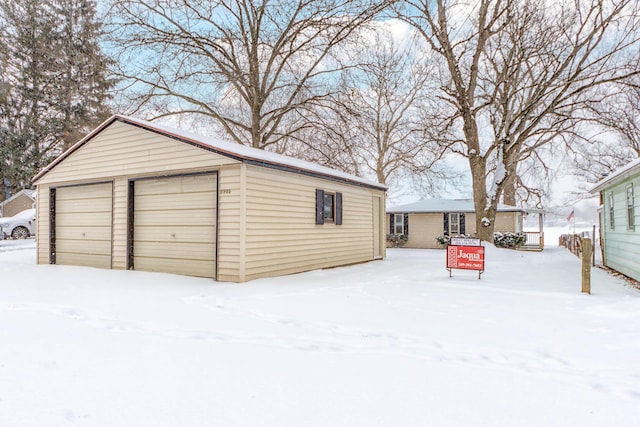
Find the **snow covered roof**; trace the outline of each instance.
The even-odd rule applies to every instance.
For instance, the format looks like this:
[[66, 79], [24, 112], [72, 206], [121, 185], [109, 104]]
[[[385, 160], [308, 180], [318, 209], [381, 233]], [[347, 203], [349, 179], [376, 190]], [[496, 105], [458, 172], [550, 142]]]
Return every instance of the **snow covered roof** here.
[[640, 172], [640, 158], [633, 161], [613, 172], [606, 177], [600, 181], [589, 191], [591, 194], [595, 194], [601, 191], [608, 186], [612, 185], [627, 178], [633, 174]]
[[85, 137], [71, 147], [41, 171], [33, 179], [34, 183], [76, 150], [85, 144], [113, 122], [118, 121], [139, 127], [216, 153], [224, 156], [233, 158], [241, 161], [268, 167], [275, 167], [284, 170], [337, 180], [349, 183], [384, 190], [388, 189], [382, 184], [310, 162], [216, 138], [204, 136], [139, 119], [120, 115], [114, 115]]
[[36, 193], [36, 191], [34, 190], [27, 189], [23, 189], [9, 198], [4, 201], [0, 203], [0, 205], [4, 205], [19, 197], [19, 196], [24, 194], [25, 195], [30, 198], [30, 199], [35, 201]]
[[[452, 212], [475, 212], [473, 201], [473, 199], [428, 199], [408, 204], [397, 206], [387, 209], [387, 213], [429, 213]], [[500, 204], [498, 207], [498, 212], [526, 212], [524, 209], [513, 206]]]

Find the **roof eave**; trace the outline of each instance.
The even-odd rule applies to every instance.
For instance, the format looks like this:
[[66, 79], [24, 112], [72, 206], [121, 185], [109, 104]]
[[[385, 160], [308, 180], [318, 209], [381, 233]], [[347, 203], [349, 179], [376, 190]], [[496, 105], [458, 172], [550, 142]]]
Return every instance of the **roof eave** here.
[[[398, 213], [417, 214], [427, 214], [450, 213], [475, 213], [474, 210], [447, 209], [447, 210], [391, 210], [387, 210], [387, 213], [394, 214]], [[512, 212], [531, 213], [535, 211], [536, 213], [540, 211], [544, 213], [546, 211], [534, 210], [532, 211], [524, 209], [518, 208], [511, 209], [498, 209], [497, 212]]]
[[388, 188], [387, 186], [380, 184], [367, 183], [347, 178], [315, 171], [275, 162], [270, 162], [266, 160], [227, 151], [218, 147], [214, 147], [210, 145], [186, 136], [177, 134], [129, 119], [127, 116], [115, 115], [108, 119], [87, 135], [63, 153], [38, 173], [32, 180], [34, 184], [71, 154], [91, 140], [104, 129], [115, 121], [120, 121], [124, 123], [154, 132], [227, 157], [243, 162], [270, 167], [276, 167], [280, 169], [296, 173], [300, 173], [358, 186], [380, 190], [386, 192]]
[[588, 192], [591, 194], [597, 194], [606, 188], [617, 184], [622, 181], [629, 178], [634, 175], [640, 173], [640, 164], [634, 164], [634, 165], [625, 170], [621, 172], [608, 177], [595, 184], [595, 186]]

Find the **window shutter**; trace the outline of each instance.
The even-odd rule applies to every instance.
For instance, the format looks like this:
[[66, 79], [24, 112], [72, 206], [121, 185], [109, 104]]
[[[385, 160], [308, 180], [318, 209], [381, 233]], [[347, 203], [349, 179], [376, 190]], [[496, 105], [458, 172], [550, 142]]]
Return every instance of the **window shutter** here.
[[444, 235], [447, 236], [449, 235], [449, 217], [448, 213], [444, 213]]
[[465, 235], [465, 215], [464, 213], [460, 213], [459, 215], [460, 227], [460, 234]]
[[319, 189], [316, 189], [316, 224], [321, 225], [319, 224], [324, 224], [324, 191]]
[[394, 214], [392, 213], [390, 214], [389, 215], [390, 220], [389, 225], [389, 234], [395, 234], [394, 219]]
[[335, 197], [335, 224], [338, 225], [342, 225], [342, 193], [336, 192]]
[[409, 214], [407, 213], [405, 213], [403, 219], [403, 223], [404, 227], [403, 234], [406, 236], [408, 236], [409, 232]]

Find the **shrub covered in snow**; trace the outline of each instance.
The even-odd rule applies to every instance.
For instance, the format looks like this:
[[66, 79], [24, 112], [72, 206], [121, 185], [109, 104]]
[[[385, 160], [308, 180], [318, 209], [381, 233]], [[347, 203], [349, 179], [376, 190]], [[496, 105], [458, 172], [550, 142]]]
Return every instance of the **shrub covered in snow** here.
[[[519, 232], [520, 233], [506, 232], [494, 232], [494, 246], [502, 248], [515, 248], [521, 246], [526, 243], [526, 237], [525, 233]], [[437, 242], [444, 247], [449, 244], [451, 237], [455, 237], [470, 238], [474, 236], [469, 235], [452, 236], [446, 235], [441, 235], [436, 238]]]
[[494, 246], [502, 248], [515, 248], [521, 246], [526, 243], [526, 235], [522, 232], [515, 233], [511, 232], [494, 232]]
[[396, 248], [397, 247], [401, 247], [405, 245], [408, 239], [408, 236], [404, 234], [387, 234], [387, 246]]

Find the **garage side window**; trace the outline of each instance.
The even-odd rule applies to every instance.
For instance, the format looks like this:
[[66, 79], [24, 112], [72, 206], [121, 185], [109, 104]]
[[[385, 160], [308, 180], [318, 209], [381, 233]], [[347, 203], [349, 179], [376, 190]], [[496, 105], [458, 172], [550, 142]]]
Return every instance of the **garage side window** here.
[[334, 222], [335, 202], [335, 195], [330, 193], [324, 193], [324, 202], [323, 217], [325, 223], [330, 222]]
[[316, 189], [316, 224], [320, 225], [327, 223], [332, 223], [336, 225], [342, 225], [342, 193], [336, 192], [334, 193], [325, 191], [320, 189]]

